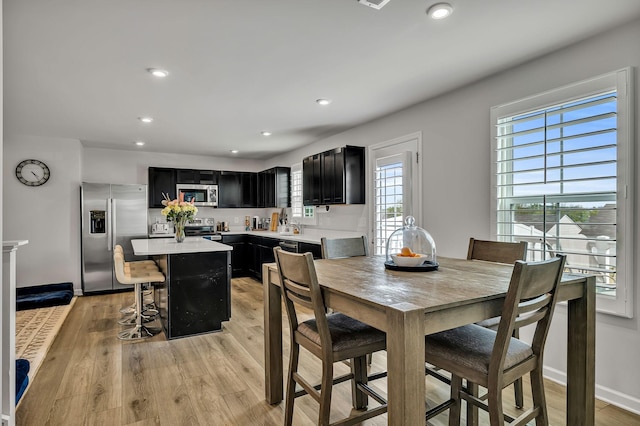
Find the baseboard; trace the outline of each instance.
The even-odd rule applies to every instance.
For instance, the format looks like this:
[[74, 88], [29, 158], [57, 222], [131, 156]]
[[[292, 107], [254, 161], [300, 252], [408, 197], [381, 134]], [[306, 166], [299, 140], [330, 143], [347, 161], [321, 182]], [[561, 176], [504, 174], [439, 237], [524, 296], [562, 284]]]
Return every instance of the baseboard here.
[[[636, 414], [640, 415], [640, 399], [627, 395], [615, 390], [596, 384], [595, 395], [597, 399]], [[545, 367], [544, 370], [544, 376], [548, 379], [560, 384], [566, 387], [566, 373], [556, 369]]]
[[79, 289], [75, 288], [74, 291], [74, 295], [77, 296], [82, 296], [83, 294], [82, 289]]

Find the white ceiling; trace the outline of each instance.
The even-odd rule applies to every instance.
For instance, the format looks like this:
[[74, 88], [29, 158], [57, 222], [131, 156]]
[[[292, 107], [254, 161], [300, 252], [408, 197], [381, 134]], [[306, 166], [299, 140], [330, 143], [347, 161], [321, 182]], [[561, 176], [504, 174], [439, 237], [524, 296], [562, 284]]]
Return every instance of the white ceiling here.
[[[367, 122], [634, 19], [640, 16], [640, 0], [451, 0], [455, 13], [448, 19], [434, 22], [424, 12], [436, 0], [392, 0], [378, 11], [351, 0], [3, 0], [4, 47], [4, 115], [5, 137], [16, 134], [78, 139], [86, 146], [134, 150], [134, 140], [144, 140], [148, 151], [231, 156], [230, 149], [240, 149], [239, 158], [267, 158]], [[166, 68], [172, 74], [164, 80], [154, 79], [145, 69], [153, 67]], [[314, 100], [328, 97], [334, 103], [322, 108]], [[136, 118], [151, 115], [156, 121], [146, 126]], [[260, 135], [262, 129], [274, 132], [269, 138]]]

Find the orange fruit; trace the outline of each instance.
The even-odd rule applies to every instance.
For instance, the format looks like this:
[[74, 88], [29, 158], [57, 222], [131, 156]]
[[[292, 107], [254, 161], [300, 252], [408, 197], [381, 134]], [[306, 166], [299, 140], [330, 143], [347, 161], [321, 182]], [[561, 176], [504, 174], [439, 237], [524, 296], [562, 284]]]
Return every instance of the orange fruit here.
[[407, 257], [413, 257], [414, 253], [412, 251], [409, 247], [403, 247], [401, 250], [400, 256]]

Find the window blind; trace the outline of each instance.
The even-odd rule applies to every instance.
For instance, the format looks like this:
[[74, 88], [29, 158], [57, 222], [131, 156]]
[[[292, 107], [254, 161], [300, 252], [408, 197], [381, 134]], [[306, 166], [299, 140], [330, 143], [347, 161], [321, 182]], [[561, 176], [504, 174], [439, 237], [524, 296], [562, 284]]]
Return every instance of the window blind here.
[[596, 274], [599, 292], [616, 292], [616, 260], [617, 160], [618, 156], [617, 135], [617, 91], [608, 91], [580, 99], [530, 111], [498, 118], [496, 131], [497, 237], [504, 241], [529, 241], [528, 260], [541, 260], [562, 252], [567, 254], [567, 267], [570, 271]]

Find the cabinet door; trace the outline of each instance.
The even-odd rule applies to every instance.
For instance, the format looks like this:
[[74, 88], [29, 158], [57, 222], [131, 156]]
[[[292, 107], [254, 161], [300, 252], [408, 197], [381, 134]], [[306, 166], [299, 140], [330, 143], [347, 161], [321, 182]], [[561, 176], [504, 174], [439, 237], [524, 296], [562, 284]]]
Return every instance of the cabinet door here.
[[175, 169], [148, 167], [148, 206], [151, 208], [162, 208], [163, 193], [167, 194], [172, 199], [176, 199], [176, 178]]
[[347, 146], [343, 151], [345, 156], [343, 161], [344, 167], [343, 176], [344, 174], [344, 199], [340, 202], [347, 204], [364, 204], [366, 199], [365, 184], [365, 147]]
[[257, 174], [257, 186], [256, 203], [256, 207], [261, 208], [266, 207], [265, 190], [266, 171], [262, 171]]
[[275, 177], [275, 169], [272, 168], [264, 171], [264, 191], [265, 207], [278, 207], [276, 200], [275, 189], [276, 182]]
[[308, 157], [303, 160], [303, 205], [317, 205], [321, 204], [322, 198], [322, 159], [321, 154], [315, 154], [315, 155]]
[[334, 169], [335, 169], [334, 164], [335, 160], [334, 151], [326, 151], [320, 154], [321, 158], [322, 182], [322, 204], [333, 204], [334, 200], [334, 190], [336, 177]]
[[176, 169], [176, 183], [181, 184], [200, 184], [199, 170], [187, 169]]
[[303, 242], [299, 242], [298, 245], [298, 252], [300, 253], [311, 252], [313, 255], [314, 259], [322, 259], [321, 246], [320, 244], [307, 243]]
[[257, 207], [257, 173], [247, 172], [240, 173], [241, 177], [242, 192], [241, 201], [241, 206], [247, 208]]
[[219, 197], [218, 208], [231, 208], [242, 207], [242, 184], [241, 173], [235, 172], [221, 171], [218, 179], [219, 191]]

